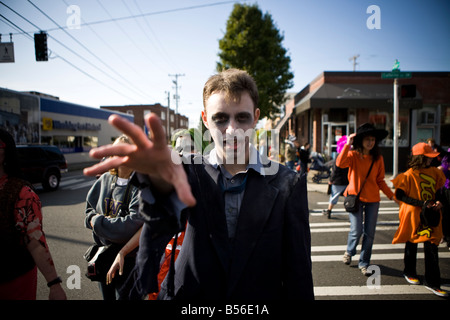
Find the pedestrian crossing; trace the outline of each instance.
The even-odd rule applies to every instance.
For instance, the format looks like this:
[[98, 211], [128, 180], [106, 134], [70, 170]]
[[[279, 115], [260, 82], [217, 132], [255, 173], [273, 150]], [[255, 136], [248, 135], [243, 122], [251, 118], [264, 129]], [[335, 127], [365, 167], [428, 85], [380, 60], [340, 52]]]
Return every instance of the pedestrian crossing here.
[[59, 186], [60, 189], [65, 190], [72, 191], [84, 188], [90, 188], [93, 184], [95, 181], [95, 179], [91, 177], [79, 176], [71, 178], [64, 179], [62, 179]]
[[[385, 279], [381, 273], [381, 286], [375, 286], [369, 285], [369, 277], [365, 277], [358, 272], [351, 272], [357, 270], [357, 266], [361, 245], [357, 246], [357, 253], [353, 258], [352, 264], [356, 268], [350, 268], [342, 263], [342, 258], [347, 246], [346, 243], [347, 235], [350, 230], [350, 223], [347, 218], [348, 214], [343, 207], [342, 201], [333, 208], [332, 215], [335, 219], [328, 220], [321, 211], [327, 208], [328, 202], [319, 202], [314, 203], [314, 209], [310, 210], [310, 227], [313, 243], [321, 243], [311, 247], [311, 257], [313, 264], [313, 274], [321, 275], [329, 270], [336, 272], [345, 272], [345, 274], [332, 274], [338, 280], [333, 283], [324, 283], [327, 285], [319, 285], [314, 287], [315, 296], [319, 299], [350, 299], [354, 298], [381, 299], [389, 299], [399, 297], [424, 298], [419, 295], [433, 295], [424, 285], [409, 285], [401, 278], [405, 244], [380, 243], [375, 241], [372, 249], [371, 264], [375, 266], [378, 264], [397, 272], [397, 277], [394, 281]], [[391, 240], [399, 225], [398, 216], [398, 205], [389, 200], [382, 201], [380, 208], [375, 239]], [[450, 253], [445, 244], [440, 244], [439, 249], [439, 259], [441, 267], [441, 279], [443, 271], [447, 273], [450, 263]], [[423, 244], [419, 244], [417, 256], [418, 266], [424, 262]], [[350, 278], [353, 273], [358, 279], [350, 281], [349, 285], [342, 285], [343, 280], [338, 279]], [[441, 288], [450, 291], [450, 284], [443, 283]], [[328, 245], [322, 245], [323, 241], [317, 241], [324, 238], [329, 239]], [[333, 243], [334, 239], [339, 239], [339, 243]], [[354, 282], [362, 284], [354, 286]]]

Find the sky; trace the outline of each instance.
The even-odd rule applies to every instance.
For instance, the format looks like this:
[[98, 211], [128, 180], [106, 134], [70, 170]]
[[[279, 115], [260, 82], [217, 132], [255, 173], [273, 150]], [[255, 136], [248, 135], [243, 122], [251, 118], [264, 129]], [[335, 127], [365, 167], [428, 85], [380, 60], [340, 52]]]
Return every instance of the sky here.
[[[63, 101], [94, 107], [105, 105], [150, 104], [160, 103], [166, 107], [170, 96], [170, 108], [175, 109], [175, 87], [173, 81], [178, 73], [178, 112], [190, 118], [190, 126], [197, 126], [202, 108], [202, 88], [207, 79], [216, 72], [220, 40], [226, 31], [226, 24], [235, 3], [257, 4], [263, 13], [270, 14], [276, 26], [284, 37], [283, 45], [291, 59], [291, 71], [294, 75], [294, 85], [288, 92], [299, 92], [323, 71], [353, 71], [353, 60], [349, 59], [358, 54], [356, 71], [390, 71], [396, 58], [400, 63], [400, 71], [450, 71], [450, 0], [264, 0], [242, 1], [206, 0], [0, 0], [0, 33], [2, 42], [10, 42], [10, 32], [14, 46], [15, 63], [0, 63], [0, 87], [20, 91], [36, 91], [59, 97]], [[42, 30], [49, 34], [48, 47], [51, 52], [48, 62], [35, 62], [33, 34]], [[372, 5], [377, 6], [375, 11], [371, 10]]]

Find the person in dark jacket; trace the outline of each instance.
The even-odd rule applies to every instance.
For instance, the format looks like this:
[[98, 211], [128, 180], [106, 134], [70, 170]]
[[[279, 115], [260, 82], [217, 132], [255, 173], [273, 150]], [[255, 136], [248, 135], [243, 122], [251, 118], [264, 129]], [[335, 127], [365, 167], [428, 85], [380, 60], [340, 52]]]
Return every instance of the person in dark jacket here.
[[[343, 192], [344, 192], [349, 182], [348, 179], [348, 168], [341, 168], [336, 165], [336, 159], [333, 159], [332, 170], [329, 181], [330, 196], [329, 200], [328, 209], [323, 210], [323, 214], [327, 216], [330, 220], [333, 207], [337, 204], [340, 196], [343, 196]], [[343, 136], [337, 143], [337, 153], [339, 154], [346, 142], [347, 137]]]
[[153, 131], [150, 141], [141, 128], [114, 114], [110, 119], [111, 124], [131, 137], [138, 148], [126, 146], [110, 146], [94, 149], [91, 153], [92, 157], [116, 156], [85, 170], [85, 174], [92, 175], [111, 166], [124, 164], [138, 171], [136, 184], [141, 188], [141, 201], [140, 212], [145, 220], [138, 253], [134, 291], [138, 297], [158, 290], [157, 276], [161, 256], [168, 241], [179, 231], [185, 229], [184, 241], [177, 259], [161, 286], [159, 299], [204, 300], [266, 300], [299, 299], [310, 300], [314, 298], [311, 266], [311, 247], [306, 182], [304, 177], [277, 163], [260, 158], [257, 151], [248, 141], [249, 133], [254, 129], [259, 117], [257, 84], [245, 71], [230, 69], [211, 77], [205, 85], [203, 93], [205, 109], [202, 113], [202, 119], [212, 135], [215, 145], [208, 157], [197, 155], [182, 159], [167, 147], [164, 132], [159, 118], [153, 114], [146, 117], [147, 126]]

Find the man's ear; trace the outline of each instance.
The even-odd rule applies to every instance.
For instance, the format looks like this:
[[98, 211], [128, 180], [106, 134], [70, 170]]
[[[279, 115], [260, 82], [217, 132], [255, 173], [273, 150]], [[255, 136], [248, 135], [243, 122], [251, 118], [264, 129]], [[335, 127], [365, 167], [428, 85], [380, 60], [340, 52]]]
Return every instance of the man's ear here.
[[209, 129], [207, 119], [206, 111], [204, 110], [202, 110], [201, 114], [202, 120], [205, 126], [205, 127]]
[[254, 114], [254, 122], [253, 127], [255, 127], [259, 119], [260, 115], [260, 109], [258, 108], [256, 108]]

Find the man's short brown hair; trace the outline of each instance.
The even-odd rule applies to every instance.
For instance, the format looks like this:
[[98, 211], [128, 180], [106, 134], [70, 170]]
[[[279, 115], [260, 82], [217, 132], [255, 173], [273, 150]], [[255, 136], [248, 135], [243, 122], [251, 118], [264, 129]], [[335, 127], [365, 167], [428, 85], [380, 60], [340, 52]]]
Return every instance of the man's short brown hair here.
[[243, 92], [248, 92], [254, 104], [254, 109], [258, 108], [258, 100], [259, 98], [257, 86], [255, 80], [245, 71], [237, 69], [228, 69], [215, 75], [211, 76], [205, 84], [203, 91], [203, 104], [206, 111], [206, 102], [212, 94], [221, 92], [225, 93], [227, 98], [232, 100], [239, 101]]

